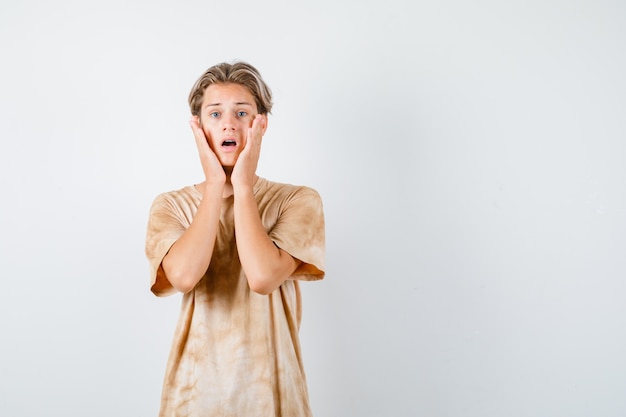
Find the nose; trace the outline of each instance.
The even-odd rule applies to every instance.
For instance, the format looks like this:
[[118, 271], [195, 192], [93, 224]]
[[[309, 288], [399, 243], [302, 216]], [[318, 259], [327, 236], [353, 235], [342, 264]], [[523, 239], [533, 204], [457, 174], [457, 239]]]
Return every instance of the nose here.
[[222, 127], [223, 131], [231, 130], [235, 130], [236, 128], [234, 117], [230, 114], [227, 113], [222, 116]]

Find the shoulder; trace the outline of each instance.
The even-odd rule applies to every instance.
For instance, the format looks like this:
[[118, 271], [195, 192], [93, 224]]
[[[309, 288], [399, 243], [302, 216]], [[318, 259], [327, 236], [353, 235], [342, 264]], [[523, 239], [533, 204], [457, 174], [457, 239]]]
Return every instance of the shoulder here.
[[275, 182], [260, 179], [261, 183], [255, 195], [260, 212], [273, 215], [280, 217], [287, 215], [316, 218], [323, 216], [323, 207], [322, 200], [319, 193], [313, 188], [309, 186], [284, 183]]
[[263, 178], [259, 178], [257, 190], [257, 194], [263, 197], [267, 197], [274, 198], [278, 197], [284, 199], [308, 198], [322, 200], [317, 190], [309, 186], [277, 182], [268, 180]]
[[154, 199], [152, 205], [152, 209], [165, 208], [165, 209], [182, 208], [197, 206], [201, 199], [201, 194], [196, 190], [195, 186], [191, 185], [182, 188], [163, 192], [157, 195]]

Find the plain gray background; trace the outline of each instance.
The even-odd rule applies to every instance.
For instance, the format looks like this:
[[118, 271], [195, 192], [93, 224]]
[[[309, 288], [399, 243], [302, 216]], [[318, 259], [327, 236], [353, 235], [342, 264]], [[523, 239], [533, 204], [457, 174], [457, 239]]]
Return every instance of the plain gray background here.
[[272, 180], [311, 185], [323, 195], [327, 224], [327, 275], [325, 281], [303, 284], [304, 314], [301, 335], [313, 411], [317, 417], [374, 416], [485, 417], [626, 416], [626, 167], [626, 6], [620, 1], [314, 1], [1, 1], [0, 12], [0, 183], [3, 196], [0, 223], [0, 393], [0, 416], [155, 416], [180, 297], [157, 299], [148, 290], [148, 266], [143, 249], [148, 210], [156, 194], [203, 180], [188, 122], [187, 93], [196, 79], [210, 64], [242, 58], [257, 66], [275, 93], [275, 106], [264, 142], [259, 174]]

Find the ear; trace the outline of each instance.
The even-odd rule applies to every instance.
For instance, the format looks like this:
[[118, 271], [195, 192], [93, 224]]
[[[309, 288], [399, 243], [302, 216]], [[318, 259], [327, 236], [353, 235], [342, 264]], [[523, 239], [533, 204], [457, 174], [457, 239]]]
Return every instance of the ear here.
[[266, 114], [262, 114], [263, 120], [262, 131], [262, 135], [264, 135], [267, 129], [268, 125], [268, 115]]

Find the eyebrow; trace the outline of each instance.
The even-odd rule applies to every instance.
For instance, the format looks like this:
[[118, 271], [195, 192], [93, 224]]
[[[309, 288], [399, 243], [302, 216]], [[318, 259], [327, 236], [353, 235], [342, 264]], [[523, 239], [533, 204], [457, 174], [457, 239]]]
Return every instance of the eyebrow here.
[[[203, 107], [205, 108], [219, 106], [223, 104], [224, 103], [210, 103]], [[243, 105], [252, 106], [252, 104], [248, 102], [237, 102], [236, 101], [235, 106], [239, 106]]]

